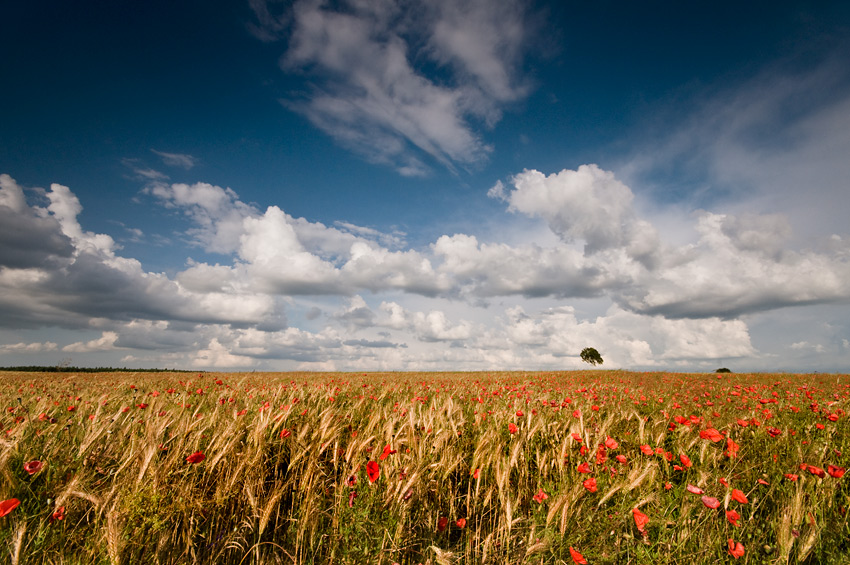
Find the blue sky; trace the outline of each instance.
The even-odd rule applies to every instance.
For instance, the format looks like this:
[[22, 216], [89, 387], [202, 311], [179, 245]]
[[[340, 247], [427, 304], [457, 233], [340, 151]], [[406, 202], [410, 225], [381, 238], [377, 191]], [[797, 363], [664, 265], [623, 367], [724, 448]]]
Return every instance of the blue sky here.
[[58, 364], [230, 369], [405, 370], [570, 369], [582, 366], [577, 354], [587, 345], [599, 349], [607, 367], [652, 370], [846, 371], [850, 362], [850, 233], [846, 221], [850, 198], [850, 10], [841, 2], [676, 3], [455, 1], [342, 0], [335, 2], [246, 0], [242, 2], [14, 3], [0, 8], [5, 25], [0, 94], [0, 365]]

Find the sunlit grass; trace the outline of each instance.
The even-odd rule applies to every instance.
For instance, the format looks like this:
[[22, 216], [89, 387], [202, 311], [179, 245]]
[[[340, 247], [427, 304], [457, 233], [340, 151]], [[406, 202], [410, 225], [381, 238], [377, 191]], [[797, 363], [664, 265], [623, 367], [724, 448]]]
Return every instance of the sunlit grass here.
[[847, 479], [840, 476], [847, 465], [849, 376], [830, 375], [711, 375], [590, 371], [561, 373], [145, 374], [120, 373], [73, 375], [4, 373], [0, 402], [3, 412], [0, 440], [0, 501], [16, 499], [21, 503], [0, 519], [3, 559], [18, 563], [573, 563], [585, 559], [589, 563], [850, 563]]

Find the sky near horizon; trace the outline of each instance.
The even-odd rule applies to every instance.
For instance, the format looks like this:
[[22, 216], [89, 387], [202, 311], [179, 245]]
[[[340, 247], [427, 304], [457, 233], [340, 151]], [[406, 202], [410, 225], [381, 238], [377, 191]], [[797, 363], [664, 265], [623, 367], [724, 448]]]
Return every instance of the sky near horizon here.
[[157, 1], [9, 3], [0, 8], [4, 29], [0, 100], [0, 366], [56, 364], [234, 370], [418, 370], [577, 369], [584, 346], [599, 349], [606, 368], [701, 371], [850, 371], [850, 5], [845, 2], [586, 3], [504, 0]]

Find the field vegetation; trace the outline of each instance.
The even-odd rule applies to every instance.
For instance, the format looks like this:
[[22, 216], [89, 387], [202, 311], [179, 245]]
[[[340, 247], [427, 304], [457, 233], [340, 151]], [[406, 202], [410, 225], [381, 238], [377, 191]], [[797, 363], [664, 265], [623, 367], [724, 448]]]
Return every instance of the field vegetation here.
[[692, 374], [587, 371], [536, 373], [62, 373], [0, 372], [0, 560], [17, 564], [347, 563], [714, 564], [845, 564], [850, 562], [849, 489], [844, 474], [850, 454], [850, 429], [846, 413], [850, 387], [848, 375], [804, 374]]

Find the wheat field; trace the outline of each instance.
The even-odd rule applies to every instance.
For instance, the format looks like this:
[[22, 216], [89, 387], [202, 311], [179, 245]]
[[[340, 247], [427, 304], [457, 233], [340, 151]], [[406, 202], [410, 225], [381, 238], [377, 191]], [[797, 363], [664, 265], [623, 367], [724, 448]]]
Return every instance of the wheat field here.
[[588, 371], [580, 372], [400, 373], [2, 373], [0, 455], [0, 555], [12, 564], [352, 563], [401, 564], [470, 563], [713, 564], [718, 562], [840, 564], [850, 562], [849, 491], [844, 473], [850, 452], [847, 416], [850, 376], [817, 374], [695, 374]]

